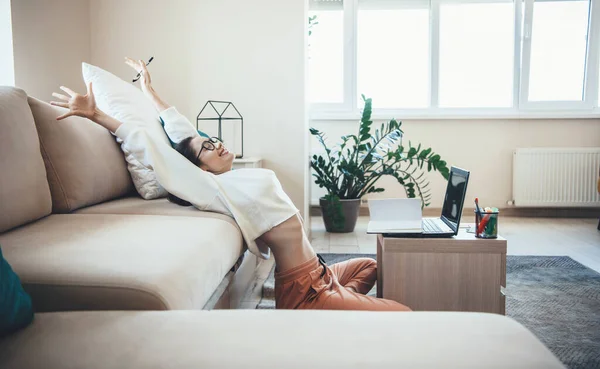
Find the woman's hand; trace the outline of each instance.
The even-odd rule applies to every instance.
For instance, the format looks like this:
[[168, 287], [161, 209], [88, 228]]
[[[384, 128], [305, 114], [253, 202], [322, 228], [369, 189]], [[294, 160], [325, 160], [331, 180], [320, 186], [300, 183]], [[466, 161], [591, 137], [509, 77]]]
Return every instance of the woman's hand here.
[[96, 104], [92, 88], [92, 84], [90, 81], [87, 86], [87, 92], [85, 95], [81, 95], [62, 85], [60, 89], [67, 93], [70, 97], [64, 95], [59, 93], [53, 93], [52, 96], [67, 102], [60, 102], [52, 101], [51, 105], [57, 106], [69, 109], [69, 111], [55, 119], [61, 120], [71, 116], [79, 116], [93, 120], [95, 114], [97, 114]]
[[145, 62], [141, 60], [136, 61], [130, 58], [125, 57], [125, 63], [134, 69], [141, 76], [140, 80], [142, 89], [145, 93], [151, 88], [151, 78], [146, 66]]
[[86, 118], [115, 133], [122, 123], [107, 115], [97, 108], [92, 88], [92, 84], [90, 81], [87, 86], [87, 91], [86, 95], [81, 95], [64, 86], [59, 88], [71, 96], [70, 97], [57, 93], [51, 94], [55, 97], [68, 102], [60, 102], [52, 101], [51, 105], [57, 106], [69, 109], [69, 111], [55, 119], [61, 120], [71, 116], [78, 116]]
[[159, 113], [169, 108], [171, 106], [160, 98], [160, 97], [154, 89], [151, 84], [151, 78], [147, 68], [145, 62], [141, 60], [136, 61], [130, 58], [126, 57], [125, 60], [126, 64], [133, 68], [133, 69], [140, 74], [141, 86], [142, 92], [148, 97], [155, 107]]

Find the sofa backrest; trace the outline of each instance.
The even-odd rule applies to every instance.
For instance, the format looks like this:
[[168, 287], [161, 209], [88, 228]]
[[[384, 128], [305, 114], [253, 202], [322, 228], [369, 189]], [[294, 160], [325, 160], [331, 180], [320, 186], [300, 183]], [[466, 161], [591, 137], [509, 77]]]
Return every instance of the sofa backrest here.
[[60, 121], [55, 119], [64, 113], [65, 109], [55, 107], [45, 102], [29, 97], [28, 101], [37, 127], [43, 159], [45, 164], [52, 197], [54, 213], [68, 213], [77, 209], [121, 197], [134, 192], [134, 188], [129, 174], [123, 154], [113, 136], [107, 130], [84, 118], [73, 116]]
[[23, 90], [11, 87], [0, 86], [0, 233], [10, 229], [38, 219], [50, 214], [52, 209], [52, 201], [43, 160], [40, 151], [40, 145], [32, 114], [27, 101], [27, 95]]

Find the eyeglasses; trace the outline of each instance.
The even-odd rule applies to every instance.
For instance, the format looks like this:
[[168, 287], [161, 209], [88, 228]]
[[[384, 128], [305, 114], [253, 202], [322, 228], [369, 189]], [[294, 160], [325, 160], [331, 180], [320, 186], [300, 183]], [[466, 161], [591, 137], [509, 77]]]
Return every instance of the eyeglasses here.
[[202, 152], [202, 150], [207, 149], [205, 150], [212, 151], [216, 149], [216, 148], [215, 144], [219, 143], [223, 144], [222, 140], [217, 137], [210, 137], [210, 138], [202, 143], [202, 146], [196, 158], [196, 163], [198, 163], [199, 158]]
[[[133, 82], [137, 82], [141, 77], [141, 73], [142, 72], [138, 73], [136, 77], [131, 81]], [[150, 64], [153, 59], [153, 57], [150, 57], [149, 61], [146, 64], [147, 67]]]

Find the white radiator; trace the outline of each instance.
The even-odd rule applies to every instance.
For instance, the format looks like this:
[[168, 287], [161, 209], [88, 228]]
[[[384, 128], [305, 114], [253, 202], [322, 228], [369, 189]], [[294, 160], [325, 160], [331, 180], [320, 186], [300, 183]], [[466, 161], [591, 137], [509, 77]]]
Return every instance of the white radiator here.
[[597, 180], [600, 167], [600, 148], [529, 148], [515, 150], [513, 164], [513, 194], [515, 206], [532, 207], [585, 207], [590, 206], [595, 207], [600, 206], [600, 198], [597, 187]]

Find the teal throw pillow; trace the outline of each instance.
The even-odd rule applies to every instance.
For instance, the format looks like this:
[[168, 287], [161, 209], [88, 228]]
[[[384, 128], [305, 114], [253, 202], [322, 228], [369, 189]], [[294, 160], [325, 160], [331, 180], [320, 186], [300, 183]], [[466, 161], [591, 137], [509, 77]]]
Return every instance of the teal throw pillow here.
[[30, 324], [34, 316], [31, 298], [23, 289], [19, 278], [14, 272], [6, 260], [3, 258], [1, 248], [0, 249], [0, 337], [13, 332]]
[[[198, 134], [203, 137], [210, 138], [210, 136], [203, 132], [199, 130], [197, 130]], [[175, 148], [176, 144], [177, 143], [173, 142], [165, 131], [165, 133], [167, 136], [172, 147]], [[164, 131], [164, 126], [165, 124], [161, 116], [159, 118]]]

